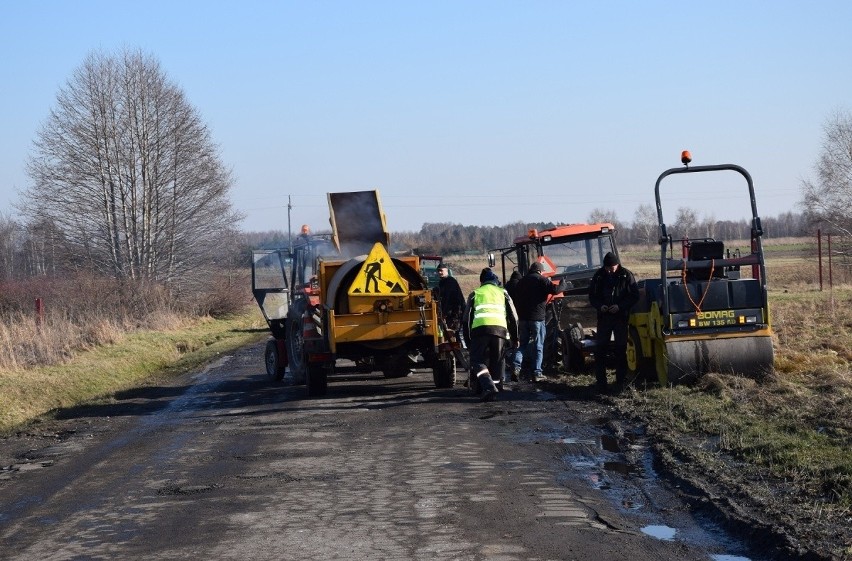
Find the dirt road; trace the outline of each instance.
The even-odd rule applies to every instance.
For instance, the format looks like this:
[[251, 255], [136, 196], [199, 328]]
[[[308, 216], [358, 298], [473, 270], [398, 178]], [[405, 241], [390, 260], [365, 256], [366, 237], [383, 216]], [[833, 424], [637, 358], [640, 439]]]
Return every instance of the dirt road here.
[[436, 391], [427, 370], [402, 379], [387, 380], [378, 375], [348, 375], [332, 380], [327, 397], [307, 400], [303, 388], [268, 383], [262, 361], [262, 345], [244, 349], [203, 371], [182, 377], [173, 386], [141, 389], [121, 395], [115, 403], [66, 412], [61, 419], [36, 424], [26, 433], [0, 442], [0, 560], [133, 559], [210, 559], [437, 560], [450, 559], [551, 560], [760, 560], [758, 556], [700, 519], [656, 476], [641, 431], [611, 418], [605, 403], [561, 399], [531, 384], [502, 394], [496, 403], [480, 403], [462, 387]]

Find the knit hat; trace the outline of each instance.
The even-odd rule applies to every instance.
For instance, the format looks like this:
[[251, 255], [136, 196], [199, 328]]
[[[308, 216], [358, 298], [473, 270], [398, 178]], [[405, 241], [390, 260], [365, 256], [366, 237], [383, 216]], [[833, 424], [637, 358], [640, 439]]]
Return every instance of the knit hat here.
[[612, 252], [608, 252], [605, 256], [603, 262], [604, 266], [620, 265], [620, 262], [617, 256]]
[[480, 283], [484, 284], [485, 283], [490, 282], [495, 283], [499, 283], [499, 280], [497, 276], [490, 268], [486, 267], [481, 271], [480, 278]]
[[535, 272], [539, 273], [543, 272], [544, 268], [541, 262], [535, 261], [530, 267], [530, 272]]

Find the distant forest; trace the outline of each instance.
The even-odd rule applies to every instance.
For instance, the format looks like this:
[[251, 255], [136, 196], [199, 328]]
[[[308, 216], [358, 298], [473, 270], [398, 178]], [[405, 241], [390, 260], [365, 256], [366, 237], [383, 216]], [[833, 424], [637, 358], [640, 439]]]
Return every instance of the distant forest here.
[[[532, 228], [541, 230], [560, 225], [552, 222], [525, 223], [518, 222], [500, 226], [467, 226], [460, 224], [437, 222], [423, 224], [419, 232], [405, 231], [391, 232], [391, 251], [395, 253], [412, 251], [419, 254], [436, 254], [443, 255], [465, 253], [481, 254], [491, 249], [510, 246], [516, 237], [524, 235]], [[750, 238], [750, 220], [724, 221], [698, 220], [693, 212], [678, 212], [677, 220], [666, 226], [674, 237], [711, 238], [723, 240], [740, 240]], [[617, 240], [620, 245], [655, 245], [658, 234], [657, 218], [642, 220], [638, 218], [632, 223], [623, 223], [598, 213], [587, 222], [612, 222], [616, 228]], [[810, 227], [804, 215], [788, 212], [775, 217], [761, 218], [765, 238], [799, 237], [810, 234]], [[249, 249], [267, 249], [287, 247], [289, 242], [286, 232], [280, 231], [246, 232], [241, 234], [241, 241]]]

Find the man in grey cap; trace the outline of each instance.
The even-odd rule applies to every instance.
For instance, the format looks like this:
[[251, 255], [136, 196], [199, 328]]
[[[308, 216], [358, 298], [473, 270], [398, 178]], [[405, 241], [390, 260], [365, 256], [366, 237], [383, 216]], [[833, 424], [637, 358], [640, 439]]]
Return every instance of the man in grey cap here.
[[633, 273], [621, 266], [619, 259], [612, 251], [605, 255], [602, 266], [591, 279], [589, 287], [589, 298], [591, 306], [598, 310], [595, 355], [595, 363], [596, 389], [602, 393], [607, 390], [606, 357], [611, 345], [616, 365], [616, 390], [620, 391], [626, 379], [627, 371], [627, 359], [626, 354], [629, 310], [639, 299], [639, 291]]
[[521, 368], [525, 358], [529, 359], [531, 364], [533, 381], [541, 382], [546, 379], [542, 370], [544, 342], [546, 331], [546, 307], [549, 297], [565, 290], [563, 285], [555, 285], [547, 278], [542, 275], [543, 267], [541, 263], [537, 261], [532, 263], [527, 274], [519, 280], [517, 285], [513, 292], [515, 305], [518, 313], [519, 321], [519, 338], [520, 346], [514, 357], [512, 379], [517, 380], [520, 375]]

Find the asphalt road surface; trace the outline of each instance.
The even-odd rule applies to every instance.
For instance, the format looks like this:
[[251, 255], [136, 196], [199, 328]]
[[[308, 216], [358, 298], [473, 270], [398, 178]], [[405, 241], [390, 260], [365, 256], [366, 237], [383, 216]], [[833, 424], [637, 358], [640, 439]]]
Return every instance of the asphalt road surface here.
[[265, 376], [262, 344], [240, 350], [203, 371], [186, 375], [168, 387], [145, 388], [120, 395], [114, 404], [74, 409], [0, 442], [0, 560], [136, 559], [141, 560], [211, 559], [424, 560], [758, 560], [743, 547], [702, 520], [656, 475], [640, 430], [610, 417], [606, 403], [557, 396], [532, 383], [500, 394], [497, 402], [481, 403], [462, 386], [437, 391], [427, 369], [402, 379], [385, 379], [379, 374], [350, 374], [332, 378], [327, 397], [307, 400], [303, 387], [271, 383]]

